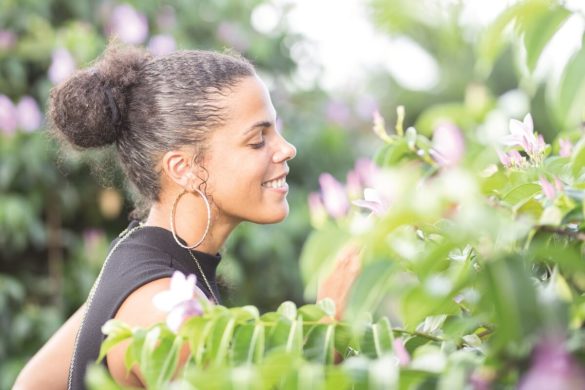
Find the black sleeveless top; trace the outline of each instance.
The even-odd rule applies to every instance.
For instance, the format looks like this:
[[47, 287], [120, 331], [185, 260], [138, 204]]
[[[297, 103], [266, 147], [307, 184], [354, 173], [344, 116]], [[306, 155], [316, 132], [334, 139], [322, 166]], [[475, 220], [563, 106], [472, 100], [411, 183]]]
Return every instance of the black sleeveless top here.
[[[186, 274], [196, 274], [198, 286], [210, 300], [211, 294], [188, 250], [177, 245], [170, 231], [160, 227], [144, 226], [134, 231], [119, 244], [103, 267], [102, 274], [78, 336], [77, 346], [72, 360], [71, 379], [71, 390], [86, 389], [84, 381], [87, 365], [96, 361], [102, 341], [106, 338], [101, 331], [102, 325], [114, 316], [125, 299], [135, 290], [145, 284], [158, 279], [170, 277], [176, 269]], [[191, 251], [196, 257], [216, 297], [220, 299], [215, 277], [216, 269], [221, 259], [219, 253], [215, 256], [197, 251]], [[138, 222], [133, 221], [125, 232], [113, 241], [110, 247], [110, 251], [127, 231], [138, 226]]]

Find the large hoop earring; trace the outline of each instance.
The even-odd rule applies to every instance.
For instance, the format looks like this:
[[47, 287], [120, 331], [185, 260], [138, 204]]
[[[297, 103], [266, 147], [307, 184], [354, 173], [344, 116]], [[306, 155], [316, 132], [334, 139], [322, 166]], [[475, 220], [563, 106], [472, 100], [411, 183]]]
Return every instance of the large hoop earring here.
[[[199, 246], [207, 236], [211, 223], [211, 208], [208, 200], [204, 193], [198, 189], [194, 189], [192, 192], [185, 190], [180, 194], [178, 195], [173, 204], [170, 220], [171, 231], [174, 238], [177, 244], [183, 248], [188, 249], [193, 249]], [[201, 239], [191, 246], [183, 245], [179, 240], [177, 235], [175, 231], [175, 214], [178, 203], [181, 197], [187, 193], [192, 193], [195, 192], [203, 199], [206, 206], [207, 212], [207, 225], [205, 230]]]

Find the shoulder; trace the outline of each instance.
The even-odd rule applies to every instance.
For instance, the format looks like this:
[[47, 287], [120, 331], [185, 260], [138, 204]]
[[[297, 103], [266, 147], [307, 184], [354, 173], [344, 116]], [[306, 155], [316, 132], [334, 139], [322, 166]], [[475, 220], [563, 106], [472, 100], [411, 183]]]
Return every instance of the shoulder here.
[[[141, 286], [132, 292], [123, 302], [113, 318], [121, 321], [133, 327], [148, 327], [154, 324], [165, 321], [168, 313], [159, 309], [153, 304], [153, 300], [156, 295], [171, 288], [172, 277], [164, 277], [149, 282]], [[113, 377], [120, 383], [128, 385], [140, 385], [138, 378], [141, 375], [133, 369], [128, 376], [124, 363], [124, 359], [128, 343], [120, 343], [109, 352], [107, 356], [107, 362], [109, 370]], [[197, 287], [195, 293], [205, 297], [205, 294]]]

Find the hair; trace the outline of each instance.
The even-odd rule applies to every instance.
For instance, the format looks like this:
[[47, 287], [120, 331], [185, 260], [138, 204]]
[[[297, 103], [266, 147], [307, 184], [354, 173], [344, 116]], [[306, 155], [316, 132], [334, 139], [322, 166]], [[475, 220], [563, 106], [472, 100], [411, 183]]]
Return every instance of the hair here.
[[88, 68], [77, 71], [69, 79], [51, 89], [48, 106], [48, 118], [52, 133], [77, 149], [98, 148], [114, 144], [122, 167], [143, 208], [159, 200], [161, 188], [159, 162], [165, 152], [188, 145], [195, 148], [194, 162], [205, 152], [206, 142], [211, 131], [224, 123], [229, 113], [220, 100], [242, 79], [255, 74], [253, 66], [245, 59], [237, 55], [195, 50], [178, 51], [165, 56], [154, 57], [141, 48], [111, 43], [102, 55]]

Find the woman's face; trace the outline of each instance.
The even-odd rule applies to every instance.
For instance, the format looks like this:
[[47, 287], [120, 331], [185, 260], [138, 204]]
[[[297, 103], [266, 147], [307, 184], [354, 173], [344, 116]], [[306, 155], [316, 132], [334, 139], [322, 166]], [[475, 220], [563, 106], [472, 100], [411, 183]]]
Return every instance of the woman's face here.
[[289, 171], [287, 162], [296, 155], [296, 148], [286, 141], [276, 127], [276, 113], [265, 85], [258, 77], [246, 77], [236, 85], [225, 99], [229, 113], [225, 125], [213, 131], [210, 137], [203, 164], [208, 172], [208, 178], [206, 192], [211, 195], [212, 202], [219, 210], [219, 217], [231, 223], [246, 221], [264, 224], [279, 222], [288, 215], [289, 208], [287, 200], [288, 187], [286, 177]]

